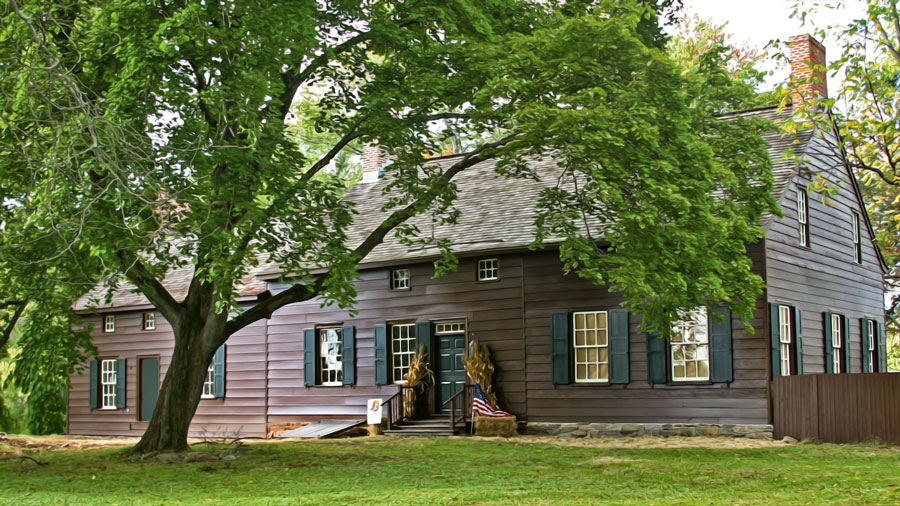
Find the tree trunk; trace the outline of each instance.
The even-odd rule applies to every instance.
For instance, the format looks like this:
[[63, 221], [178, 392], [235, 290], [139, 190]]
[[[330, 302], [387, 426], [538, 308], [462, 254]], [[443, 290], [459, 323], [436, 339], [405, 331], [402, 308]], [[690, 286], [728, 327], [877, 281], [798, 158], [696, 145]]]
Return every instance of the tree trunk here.
[[132, 453], [143, 454], [155, 452], [185, 451], [189, 448], [187, 442], [189, 427], [198, 405], [207, 373], [215, 348], [203, 346], [203, 332], [194, 330], [197, 334], [176, 339], [174, 352], [163, 381], [155, 408], [148, 426], [141, 439], [131, 451]]

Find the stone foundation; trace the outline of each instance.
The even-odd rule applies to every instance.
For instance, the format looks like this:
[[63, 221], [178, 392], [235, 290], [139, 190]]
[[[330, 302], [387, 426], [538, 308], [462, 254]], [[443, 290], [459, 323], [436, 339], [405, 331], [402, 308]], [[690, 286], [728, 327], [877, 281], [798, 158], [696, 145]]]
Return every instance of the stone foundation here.
[[589, 437], [593, 438], [608, 437], [637, 436], [705, 436], [742, 437], [754, 439], [773, 439], [773, 426], [768, 424], [717, 424], [695, 423], [565, 423], [527, 422], [525, 429], [525, 434], [546, 435], [565, 437]]

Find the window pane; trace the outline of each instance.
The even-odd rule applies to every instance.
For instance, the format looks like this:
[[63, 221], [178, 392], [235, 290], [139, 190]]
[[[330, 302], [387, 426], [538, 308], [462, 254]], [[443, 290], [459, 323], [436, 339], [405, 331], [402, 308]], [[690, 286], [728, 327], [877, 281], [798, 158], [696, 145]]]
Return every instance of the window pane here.
[[700, 308], [686, 311], [681, 309], [678, 313], [683, 320], [673, 323], [670, 347], [671, 376], [673, 381], [709, 380], [709, 354], [708, 343], [709, 339], [708, 318], [705, 308]]
[[608, 382], [608, 366], [607, 329], [607, 313], [600, 311], [574, 313], [572, 322], [574, 326], [573, 339], [575, 354], [575, 382]]

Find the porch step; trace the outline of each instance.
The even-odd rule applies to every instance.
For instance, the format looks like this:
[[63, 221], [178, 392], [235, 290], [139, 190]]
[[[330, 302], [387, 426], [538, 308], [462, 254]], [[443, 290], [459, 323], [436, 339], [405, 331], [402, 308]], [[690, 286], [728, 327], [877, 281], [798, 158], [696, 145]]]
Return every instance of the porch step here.
[[407, 420], [399, 424], [395, 425], [393, 429], [384, 431], [384, 435], [397, 436], [450, 436], [455, 434], [449, 427], [449, 415], [437, 415], [429, 419], [413, 420]]

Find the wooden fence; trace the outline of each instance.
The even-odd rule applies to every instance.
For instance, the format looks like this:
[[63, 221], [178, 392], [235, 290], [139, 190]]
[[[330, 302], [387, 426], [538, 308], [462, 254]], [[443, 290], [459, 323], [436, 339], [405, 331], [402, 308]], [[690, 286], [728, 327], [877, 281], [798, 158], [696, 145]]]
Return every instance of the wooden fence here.
[[812, 439], [829, 442], [844, 443], [878, 440], [900, 444], [900, 373], [880, 373], [876, 374], [823, 374], [777, 377], [772, 382], [772, 396], [775, 438], [790, 436], [799, 439]]

